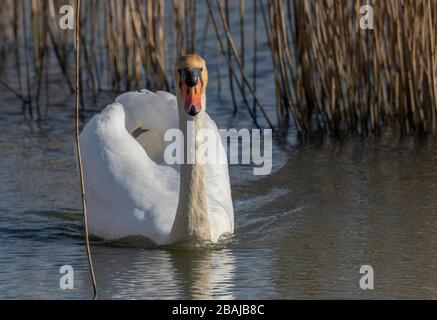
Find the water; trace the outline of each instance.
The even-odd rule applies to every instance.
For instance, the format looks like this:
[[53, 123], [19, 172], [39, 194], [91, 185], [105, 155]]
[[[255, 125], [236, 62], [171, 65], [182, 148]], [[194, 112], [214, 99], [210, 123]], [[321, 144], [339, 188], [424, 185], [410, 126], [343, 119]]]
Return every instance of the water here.
[[[434, 169], [437, 153], [437, 146], [429, 141], [406, 141], [398, 143], [392, 139], [365, 142], [351, 139], [340, 143], [311, 144], [301, 147], [276, 145], [274, 152], [274, 172], [267, 177], [255, 178], [248, 167], [234, 166], [230, 169], [235, 208], [236, 230], [231, 243], [216, 249], [168, 249], [127, 248], [94, 243], [92, 247], [100, 298], [238, 298], [437, 298], [437, 224], [436, 213], [437, 175]], [[69, 111], [55, 110], [47, 121], [40, 124], [25, 121], [12, 98], [4, 91], [0, 124], [0, 298], [90, 298], [91, 291], [86, 259], [81, 233], [80, 205], [72, 138], [73, 128]], [[359, 290], [359, 267], [368, 263], [375, 268], [375, 291]], [[75, 289], [67, 292], [59, 289], [59, 267], [66, 264], [72, 265], [75, 271]], [[228, 117], [218, 117], [220, 126], [226, 126]]]
[[[340, 142], [311, 143], [303, 146], [297, 146], [292, 128], [285, 144], [274, 143], [273, 173], [265, 177], [254, 177], [250, 166], [231, 166], [231, 180], [235, 211], [236, 231], [230, 242], [216, 248], [190, 249], [130, 247], [93, 242], [92, 251], [100, 298], [169, 299], [178, 298], [199, 299], [220, 298], [243, 299], [334, 298], [437, 298], [437, 230], [436, 207], [437, 201], [436, 142], [408, 140], [400, 142], [389, 135], [376, 141], [370, 138], [364, 142], [353, 137]], [[92, 295], [82, 234], [79, 186], [74, 154], [72, 107], [73, 98], [55, 83], [52, 88], [51, 107], [43, 122], [25, 120], [21, 112], [21, 105], [10, 93], [0, 86], [0, 298], [89, 299]], [[251, 126], [246, 112], [242, 111], [234, 118], [231, 113], [231, 100], [224, 82], [222, 98], [217, 98], [215, 81], [210, 81], [208, 110], [221, 128]], [[259, 92], [274, 119], [274, 109], [269, 54], [265, 47], [260, 51]], [[372, 265], [375, 271], [375, 290], [362, 291], [359, 287], [359, 268], [366, 263]], [[59, 267], [70, 264], [74, 269], [74, 290], [59, 290]], [[210, 70], [212, 76], [216, 69], [214, 47], [210, 44]], [[112, 93], [98, 97], [101, 107], [113, 99]]]

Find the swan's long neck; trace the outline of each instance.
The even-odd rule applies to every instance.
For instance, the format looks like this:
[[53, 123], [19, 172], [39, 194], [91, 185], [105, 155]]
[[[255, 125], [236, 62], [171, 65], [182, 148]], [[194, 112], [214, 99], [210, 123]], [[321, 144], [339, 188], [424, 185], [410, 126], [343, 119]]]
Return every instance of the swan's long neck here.
[[[205, 168], [201, 161], [203, 156], [197, 140], [196, 135], [204, 126], [204, 111], [193, 118], [189, 117], [183, 110], [179, 112], [179, 122], [180, 128], [184, 135], [184, 149], [185, 161], [181, 166], [179, 200], [177, 210], [170, 236], [170, 242], [197, 241], [207, 241], [211, 239], [210, 227], [207, 208], [205, 182]], [[187, 145], [187, 141], [193, 141], [195, 146], [194, 150]], [[195, 161], [190, 161], [190, 159], [195, 159]]]

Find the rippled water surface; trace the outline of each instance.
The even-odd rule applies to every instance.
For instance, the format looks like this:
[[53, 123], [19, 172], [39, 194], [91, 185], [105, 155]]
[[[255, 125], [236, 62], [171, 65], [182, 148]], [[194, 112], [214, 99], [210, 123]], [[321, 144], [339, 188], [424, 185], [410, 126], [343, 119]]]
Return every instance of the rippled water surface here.
[[[367, 142], [351, 140], [341, 143], [328, 143], [321, 145], [274, 147], [274, 172], [267, 177], [253, 178], [250, 168], [242, 166], [230, 167], [235, 208], [236, 234], [227, 245], [213, 249], [127, 248], [94, 243], [92, 249], [99, 289], [100, 298], [390, 298], [398, 297], [437, 298], [437, 227], [436, 210], [437, 178], [435, 168], [437, 146], [429, 142]], [[25, 121], [20, 113], [6, 107], [0, 116], [0, 298], [89, 298], [91, 293], [81, 230], [79, 192], [74, 159], [71, 120], [67, 113], [59, 112], [40, 124]], [[375, 290], [371, 292], [360, 291], [358, 284], [361, 264], [371, 264], [375, 270]], [[58, 289], [59, 267], [65, 264], [73, 265], [75, 272], [75, 289], [69, 292]], [[3, 103], [13, 103], [6, 98]]]
[[[249, 166], [232, 166], [230, 170], [236, 222], [235, 235], [225, 244], [216, 248], [190, 249], [127, 247], [115, 244], [92, 243], [92, 249], [100, 298], [136, 298], [141, 299], [170, 298], [268, 298], [437, 298], [437, 172], [435, 168], [437, 157], [437, 145], [431, 141], [399, 141], [389, 137], [376, 140], [370, 138], [364, 142], [351, 138], [340, 142], [310, 143], [298, 147], [292, 128], [286, 144], [275, 142], [272, 174], [264, 177], [254, 177]], [[43, 121], [29, 121], [22, 116], [20, 103], [10, 93], [0, 86], [0, 298], [92, 298], [82, 233], [79, 186], [74, 155], [72, 105], [73, 97], [65, 93], [54, 84], [50, 110]], [[248, 117], [243, 109], [233, 118], [230, 97], [226, 92], [218, 99], [215, 81], [210, 80], [208, 110], [221, 128], [249, 126]], [[259, 91], [274, 118], [273, 89], [268, 50], [260, 50]], [[371, 264], [375, 271], [375, 288], [372, 292], [359, 289], [360, 265]], [[68, 264], [74, 267], [74, 290], [59, 290], [59, 267]], [[216, 70], [214, 49], [205, 52], [209, 60], [212, 80]], [[99, 96], [101, 106], [111, 101], [113, 95]]]

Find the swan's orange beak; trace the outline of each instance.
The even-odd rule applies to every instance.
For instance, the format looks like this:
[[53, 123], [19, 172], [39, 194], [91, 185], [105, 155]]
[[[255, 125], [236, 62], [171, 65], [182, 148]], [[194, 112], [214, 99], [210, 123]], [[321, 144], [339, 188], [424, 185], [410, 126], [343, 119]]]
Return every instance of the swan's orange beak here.
[[197, 69], [193, 70], [183, 69], [185, 70], [181, 70], [181, 80], [180, 84], [182, 93], [184, 97], [184, 107], [186, 112], [191, 116], [195, 116], [202, 110], [201, 94], [203, 83], [200, 73], [202, 71]]
[[184, 106], [186, 111], [190, 116], [194, 116], [198, 114], [200, 112], [202, 108], [201, 101], [201, 83], [199, 82], [196, 86], [192, 87], [185, 86], [187, 85], [182, 85], [183, 94], [185, 99], [185, 101]]

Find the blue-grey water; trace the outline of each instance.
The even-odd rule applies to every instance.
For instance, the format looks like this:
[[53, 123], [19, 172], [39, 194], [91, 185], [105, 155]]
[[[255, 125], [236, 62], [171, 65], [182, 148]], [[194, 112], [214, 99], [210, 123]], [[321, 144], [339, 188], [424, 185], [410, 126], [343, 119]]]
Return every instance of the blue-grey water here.
[[[241, 299], [334, 298], [437, 298], [437, 170], [437, 144], [431, 140], [399, 139], [389, 134], [378, 139], [347, 138], [341, 141], [311, 142], [300, 146], [295, 139], [295, 132], [292, 127], [285, 143], [275, 142], [273, 153], [273, 173], [264, 177], [254, 177], [250, 166], [236, 165], [230, 169], [235, 212], [236, 230], [230, 242], [216, 248], [188, 249], [129, 247], [92, 241], [92, 253], [97, 280], [99, 299], [170, 299], [177, 298], [200, 299], [218, 298]], [[28, 120], [21, 111], [21, 102], [0, 85], [0, 299], [92, 299], [92, 291], [83, 239], [79, 185], [74, 154], [73, 98], [62, 84], [62, 75], [50, 85], [51, 104], [42, 121]], [[217, 97], [217, 84], [215, 80], [216, 65], [214, 37], [212, 33], [204, 54], [208, 62], [211, 78], [208, 91], [208, 111], [221, 128], [252, 126], [243, 106], [236, 117], [232, 116], [231, 97], [224, 81], [221, 97]], [[259, 54], [258, 91], [274, 119], [274, 92], [269, 53], [263, 42]], [[374, 290], [362, 290], [359, 285], [361, 265], [371, 265], [374, 270]], [[74, 270], [74, 290], [60, 290], [61, 265], [71, 265]], [[113, 99], [113, 93], [99, 95], [98, 104], [100, 108]], [[0, 63], [0, 70], [10, 76], [12, 72], [7, 60]]]

